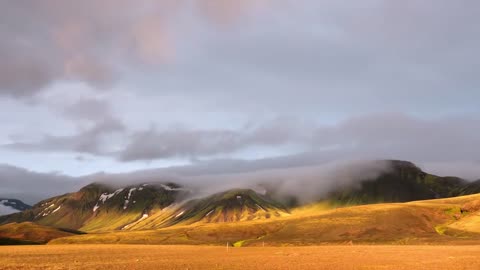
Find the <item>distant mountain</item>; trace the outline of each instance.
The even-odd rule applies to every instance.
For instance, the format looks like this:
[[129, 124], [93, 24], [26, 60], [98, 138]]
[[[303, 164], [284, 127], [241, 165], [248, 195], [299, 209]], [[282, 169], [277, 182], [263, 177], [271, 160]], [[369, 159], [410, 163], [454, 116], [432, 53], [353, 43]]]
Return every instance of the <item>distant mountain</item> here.
[[5, 215], [7, 215], [27, 210], [31, 208], [31, 206], [26, 204], [19, 200], [15, 199], [10, 199], [0, 198], [0, 216]]
[[[278, 217], [288, 216], [291, 208], [297, 206], [298, 199], [280, 198], [275, 194], [275, 190], [269, 190], [263, 195], [249, 189], [234, 189], [203, 197], [178, 184], [170, 183], [151, 183], [115, 188], [100, 184], [91, 184], [75, 192], [47, 199], [22, 212], [0, 217], [0, 224], [15, 222], [33, 222], [37, 224], [65, 229], [89, 232], [102, 232], [116, 230], [138, 230], [155, 229], [178, 225], [187, 225], [195, 223], [221, 223], [271, 219]], [[333, 207], [388, 202], [403, 202], [450, 197], [480, 192], [480, 181], [471, 182], [455, 177], [440, 177], [424, 172], [412, 163], [403, 161], [388, 161], [392, 168], [373, 178], [361, 180], [326, 193], [321, 190], [317, 193], [325, 195], [317, 197], [319, 202], [324, 202]]]

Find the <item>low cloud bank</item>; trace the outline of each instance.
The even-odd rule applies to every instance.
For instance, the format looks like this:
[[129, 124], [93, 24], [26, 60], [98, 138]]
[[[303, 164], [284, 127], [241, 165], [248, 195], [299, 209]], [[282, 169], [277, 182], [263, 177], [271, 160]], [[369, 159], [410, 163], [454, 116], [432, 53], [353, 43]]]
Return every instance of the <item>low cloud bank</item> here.
[[[56, 173], [39, 173], [7, 165], [0, 165], [0, 197], [20, 199], [31, 204], [50, 197], [78, 190], [85, 185], [95, 182], [107, 184], [113, 186], [124, 186], [142, 183], [171, 182], [180, 184], [192, 190], [193, 197], [200, 197], [235, 188], [249, 188], [261, 193], [267, 190], [272, 191], [281, 198], [294, 197], [301, 203], [306, 203], [317, 200], [327, 193], [340, 187], [354, 185], [362, 180], [374, 178], [389, 171], [392, 164], [386, 160], [361, 160], [325, 161], [311, 153], [302, 155], [290, 156], [253, 161], [237, 160], [222, 160], [196, 163], [192, 165], [145, 170], [117, 174], [99, 173], [81, 177], [73, 177]], [[468, 180], [474, 180], [479, 179], [480, 172], [474, 163], [445, 164], [441, 163], [419, 163], [420, 167], [426, 172], [442, 176], [458, 176]]]

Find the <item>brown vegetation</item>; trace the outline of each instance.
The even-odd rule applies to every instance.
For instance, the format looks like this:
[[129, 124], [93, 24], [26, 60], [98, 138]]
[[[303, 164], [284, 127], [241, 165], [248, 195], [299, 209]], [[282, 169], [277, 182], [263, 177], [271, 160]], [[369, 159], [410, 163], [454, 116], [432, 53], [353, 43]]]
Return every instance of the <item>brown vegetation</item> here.
[[49, 227], [43, 226], [29, 222], [22, 223], [12, 223], [0, 226], [0, 244], [13, 244], [11, 243], [20, 244], [43, 244], [48, 242], [53, 239], [63, 237], [71, 236], [76, 235], [72, 232], [69, 232]]
[[349, 246], [291, 247], [265, 247], [231, 248], [227, 251], [226, 247], [192, 246], [155, 246], [133, 245], [68, 245], [66, 246], [26, 246], [0, 247], [0, 269], [327, 269], [403, 269], [408, 270], [419, 269], [423, 270], [434, 269], [480, 269], [480, 246]]

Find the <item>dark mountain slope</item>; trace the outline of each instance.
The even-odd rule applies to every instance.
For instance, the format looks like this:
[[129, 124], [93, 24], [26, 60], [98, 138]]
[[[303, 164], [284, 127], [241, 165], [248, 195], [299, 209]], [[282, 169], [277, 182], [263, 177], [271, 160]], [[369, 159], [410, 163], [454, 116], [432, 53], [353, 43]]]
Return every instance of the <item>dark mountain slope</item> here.
[[441, 177], [429, 174], [423, 171], [412, 163], [403, 161], [390, 161], [391, 165], [391, 170], [374, 179], [366, 179], [348, 187], [331, 192], [324, 198], [340, 204], [364, 204], [386, 202], [403, 202], [430, 199], [444, 198], [475, 193], [469, 188], [464, 190], [464, 194], [459, 192], [469, 185], [468, 181], [455, 177]]
[[477, 181], [470, 182], [457, 188], [452, 191], [452, 195], [455, 196], [459, 196], [473, 194], [480, 193], [480, 180], [475, 180]]

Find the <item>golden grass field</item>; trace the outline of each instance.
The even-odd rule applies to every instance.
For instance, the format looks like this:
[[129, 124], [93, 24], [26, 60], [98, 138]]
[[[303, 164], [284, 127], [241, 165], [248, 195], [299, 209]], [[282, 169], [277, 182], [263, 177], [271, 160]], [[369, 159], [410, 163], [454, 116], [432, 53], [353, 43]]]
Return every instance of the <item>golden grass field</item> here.
[[393, 246], [338, 246], [282, 247], [258, 247], [230, 248], [215, 246], [168, 246], [146, 245], [49, 245], [45, 246], [8, 246], [0, 247], [0, 269], [327, 269], [403, 269], [407, 270], [420, 269], [424, 270], [431, 269], [480, 269], [480, 246]]

